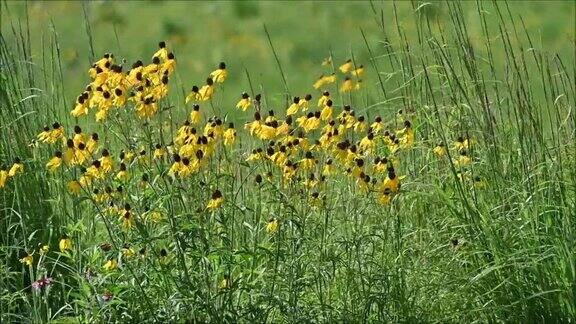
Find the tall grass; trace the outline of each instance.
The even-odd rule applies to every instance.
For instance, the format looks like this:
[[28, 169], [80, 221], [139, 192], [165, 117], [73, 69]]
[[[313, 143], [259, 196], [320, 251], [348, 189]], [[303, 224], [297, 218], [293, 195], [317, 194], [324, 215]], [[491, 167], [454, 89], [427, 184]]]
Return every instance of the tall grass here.
[[[74, 100], [64, 97], [66, 82], [63, 78], [57, 30], [51, 29], [43, 37], [42, 53], [32, 53], [27, 22], [12, 20], [12, 29], [0, 33], [0, 163], [9, 164], [16, 156], [25, 160], [26, 174], [0, 190], [0, 255], [4, 261], [0, 274], [0, 322], [66, 320], [85, 321], [340, 322], [572, 322], [576, 315], [576, 115], [575, 57], [563, 57], [546, 51], [527, 30], [522, 17], [514, 14], [505, 2], [476, 2], [476, 16], [467, 15], [459, 2], [445, 2], [450, 18], [442, 22], [434, 14], [435, 3], [402, 3], [366, 4], [380, 30], [381, 42], [375, 43], [360, 29], [366, 47], [350, 51], [368, 51], [370, 58], [367, 86], [374, 90], [338, 99], [338, 105], [349, 104], [372, 121], [377, 114], [399, 124], [409, 117], [416, 127], [417, 145], [403, 160], [402, 174], [407, 175], [401, 194], [389, 208], [365, 197], [345, 180], [335, 180], [323, 193], [327, 198], [324, 208], [312, 209], [299, 192], [282, 189], [279, 183], [253, 186], [253, 178], [270, 170], [240, 162], [243, 153], [257, 144], [245, 141], [238, 149], [223, 153], [210, 172], [197, 177], [193, 183], [166, 184], [161, 200], [169, 215], [166, 228], [139, 229], [135, 241], [157, 259], [163, 246], [173, 253], [173, 262], [139, 261], [127, 263], [120, 276], [102, 275], [88, 281], [88, 270], [99, 273], [98, 243], [111, 242], [118, 254], [126, 237], [84, 199], [72, 199], [66, 192], [62, 175], [52, 176], [45, 171], [45, 158], [53, 153], [31, 142], [43, 126], [57, 120], [74, 125], [68, 114]], [[58, 239], [67, 232], [75, 235], [74, 255], [54, 253], [40, 270], [57, 279], [48, 292], [33, 294], [29, 285], [38, 277], [17, 260], [39, 244], [49, 243], [56, 250]], [[166, 104], [162, 120], [150, 127], [132, 119], [116, 126], [117, 137], [130, 142], [130, 136], [151, 137], [166, 121], [172, 134], [188, 113], [180, 108], [181, 94]], [[440, 161], [430, 151], [439, 142], [450, 148], [458, 136], [473, 138], [474, 163], [467, 178], [453, 162], [454, 155]], [[232, 193], [223, 210], [211, 216], [196, 211], [214, 185]], [[285, 96], [266, 93], [267, 84], [255, 85], [251, 95], [262, 92], [265, 99], [262, 109], [286, 106]], [[263, 231], [263, 224], [272, 214], [283, 217], [281, 230], [272, 238]], [[482, 35], [471, 35], [467, 29], [468, 19], [480, 20]], [[412, 6], [413, 16], [402, 21], [397, 14], [398, 6]], [[284, 76], [281, 59], [274, 52], [288, 98], [290, 76]], [[488, 188], [480, 190], [472, 186], [475, 175], [486, 179]], [[93, 53], [89, 13], [85, 11], [86, 34]], [[111, 304], [101, 301], [104, 287], [114, 295]], [[233, 278], [228, 290], [216, 287], [223, 278]], [[238, 99], [233, 95], [216, 103], [216, 107], [228, 105]], [[231, 73], [246, 74], [248, 87], [250, 71], [231, 66]], [[384, 10], [393, 10], [395, 21], [384, 21]], [[262, 31], [274, 51], [274, 34]], [[487, 15], [498, 16], [497, 25], [487, 23]], [[103, 134], [106, 127], [87, 124]], [[406, 32], [405, 25], [415, 26], [416, 33]], [[122, 134], [141, 128], [142, 134]], [[159, 134], [167, 144], [171, 135]], [[347, 59], [332, 57], [336, 63]]]

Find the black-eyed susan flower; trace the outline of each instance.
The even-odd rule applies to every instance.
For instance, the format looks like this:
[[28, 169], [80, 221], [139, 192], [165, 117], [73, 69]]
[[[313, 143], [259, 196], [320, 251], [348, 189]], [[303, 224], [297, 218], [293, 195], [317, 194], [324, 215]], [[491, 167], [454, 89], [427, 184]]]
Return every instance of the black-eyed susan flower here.
[[295, 97], [294, 96], [293, 101], [286, 111], [286, 115], [288, 116], [296, 114], [299, 110], [300, 108], [299, 101], [300, 103], [300, 99], [299, 97]]
[[125, 244], [121, 250], [122, 256], [123, 258], [128, 259], [132, 258], [135, 254], [135, 253], [134, 249], [129, 246], [131, 245]]
[[90, 137], [86, 143], [86, 150], [91, 154], [95, 152], [98, 148], [99, 139], [99, 135], [97, 133], [93, 133]]
[[102, 191], [97, 188], [96, 187], [93, 191], [93, 195], [92, 196], [95, 202], [101, 203], [107, 201], [111, 198], [111, 196], [108, 190]]
[[246, 161], [254, 161], [262, 159], [264, 155], [263, 152], [264, 151], [260, 148], [257, 148], [256, 150], [255, 148], [247, 158]]
[[340, 92], [349, 92], [355, 89], [354, 83], [350, 77], [346, 77], [343, 82], [340, 88]]
[[320, 193], [316, 191], [311, 193], [309, 199], [309, 205], [315, 208], [319, 207], [321, 205], [323, 197], [319, 195], [321, 194]]
[[163, 159], [166, 154], [166, 152], [165, 150], [160, 143], [156, 143], [153, 155], [154, 160], [155, 159]]
[[393, 193], [397, 192], [399, 189], [400, 185], [399, 178], [396, 174], [394, 168], [389, 167], [387, 176], [385, 179], [382, 183], [382, 191], [386, 190], [387, 188]]
[[485, 189], [488, 185], [488, 184], [487, 180], [479, 176], [475, 176], [473, 180], [474, 180], [473, 182], [474, 188], [479, 189]]
[[374, 121], [371, 125], [370, 127], [372, 131], [374, 134], [378, 134], [383, 129], [383, 125], [382, 118], [379, 116], [377, 116]]
[[44, 255], [48, 253], [50, 249], [50, 247], [49, 246], [44, 244], [45, 245], [39, 244], [40, 248], [39, 249], [39, 253], [42, 255]]
[[144, 75], [149, 78], [153, 78], [158, 76], [158, 71], [159, 73], [161, 61], [159, 57], [156, 56], [152, 58], [152, 64], [150, 64], [146, 66], [144, 66], [143, 71], [143, 75]]
[[251, 100], [249, 95], [245, 92], [243, 92], [241, 96], [241, 98], [236, 105], [236, 108], [243, 110], [241, 111], [246, 111], [251, 105]]
[[85, 174], [90, 177], [94, 179], [102, 179], [104, 175], [102, 171], [101, 164], [100, 160], [94, 160], [91, 165], [87, 168]]
[[363, 116], [359, 116], [356, 120], [353, 125], [354, 131], [357, 133], [363, 133], [366, 128], [365, 117]]
[[180, 155], [175, 153], [173, 156], [173, 163], [168, 172], [169, 175], [173, 176], [179, 173], [183, 165], [182, 164], [182, 159], [181, 159]]
[[86, 161], [87, 161], [90, 155], [90, 153], [86, 148], [86, 147], [85, 143], [80, 142], [74, 151], [74, 164], [82, 165]]
[[117, 174], [116, 175], [116, 179], [120, 180], [118, 181], [126, 182], [130, 177], [125, 163], [121, 163], [120, 166], [120, 168]]
[[304, 131], [308, 133], [319, 128], [320, 126], [320, 120], [321, 112], [317, 111], [312, 114], [313, 115], [308, 115], [305, 123], [303, 126]]
[[46, 164], [46, 168], [50, 171], [53, 172], [59, 168], [61, 166], [62, 162], [62, 152], [60, 151], [56, 151], [53, 158]]
[[206, 207], [208, 209], [212, 210], [217, 209], [223, 204], [224, 200], [222, 193], [218, 190], [215, 190], [212, 195]]
[[125, 204], [124, 208], [119, 211], [120, 215], [121, 225], [124, 230], [129, 230], [133, 228], [135, 224], [134, 216], [132, 212], [131, 207], [129, 204]]
[[221, 289], [225, 289], [230, 288], [232, 284], [232, 280], [227, 276], [225, 276], [218, 284], [218, 288]]
[[361, 192], [365, 192], [364, 193], [369, 191], [369, 188], [371, 177], [363, 172], [364, 171], [361, 171], [356, 178], [356, 184]]
[[153, 57], [157, 57], [161, 59], [162, 60], [167, 60], [168, 52], [166, 45], [167, 44], [163, 41], [160, 41], [158, 45], [159, 47], [159, 49], [154, 53]]
[[330, 176], [330, 175], [334, 174], [335, 170], [335, 167], [333, 163], [332, 159], [327, 159], [325, 163], [324, 164], [322, 171], [322, 175], [326, 177]]
[[322, 108], [326, 106], [327, 102], [330, 98], [330, 94], [328, 91], [324, 91], [322, 95], [319, 99], [317, 104], [318, 108]]
[[75, 153], [76, 148], [72, 139], [68, 139], [66, 142], [66, 146], [67, 146], [63, 154], [63, 159], [66, 164], [76, 164]]
[[141, 118], [149, 118], [155, 115], [158, 109], [157, 101], [156, 100], [153, 96], [149, 95], [150, 96], [146, 96], [143, 100], [139, 100], [136, 105], [136, 109], [137, 115]]
[[135, 155], [133, 154], [135, 153], [130, 150], [126, 151], [122, 150], [119, 157], [121, 162], [124, 163], [129, 163], [133, 161]]
[[299, 100], [298, 104], [302, 111], [307, 111], [309, 106], [309, 103], [312, 98], [312, 96], [311, 94], [307, 94], [307, 95]]
[[384, 188], [382, 192], [379, 197], [379, 202], [383, 205], [389, 205], [392, 197], [392, 192], [390, 188]]
[[113, 270], [117, 269], [118, 265], [118, 261], [117, 263], [116, 259], [108, 259], [106, 263], [103, 265], [103, 269], [106, 271], [113, 271]]
[[114, 89], [113, 104], [116, 107], [124, 107], [126, 104], [127, 98], [126, 94], [126, 90], [119, 87], [118, 87]]
[[164, 74], [160, 79], [160, 83], [153, 87], [150, 91], [153, 97], [157, 100], [164, 97], [168, 94], [168, 88], [169, 78], [167, 74]]
[[218, 69], [217, 69], [210, 73], [210, 76], [214, 82], [221, 83], [223, 83], [226, 79], [228, 75], [226, 68], [226, 64], [222, 61], [219, 65]]
[[465, 150], [460, 150], [459, 155], [453, 162], [455, 166], [459, 167], [463, 167], [471, 164], [472, 160], [468, 155], [468, 152]]
[[86, 188], [91, 185], [94, 179], [88, 172], [87, 174], [87, 168], [81, 166], [80, 171], [82, 174], [78, 180], [82, 188]]
[[316, 162], [311, 151], [307, 151], [305, 154], [305, 157], [299, 161], [300, 166], [303, 170], [307, 170], [311, 169], [315, 166]]
[[27, 255], [20, 259], [19, 261], [23, 264], [27, 265], [28, 266], [32, 266], [34, 259], [33, 255], [29, 254], [27, 254]]
[[314, 173], [310, 173], [303, 182], [303, 186], [309, 189], [316, 187], [319, 184], [320, 180], [318, 179]]
[[113, 169], [114, 163], [113, 165], [113, 160], [108, 150], [103, 148], [100, 160], [101, 170], [104, 174], [108, 173]]
[[41, 142], [48, 142], [50, 135], [51, 132], [49, 126], [44, 126], [43, 130], [37, 135], [37, 140]]
[[278, 230], [279, 226], [279, 222], [277, 218], [273, 217], [268, 220], [268, 221], [265, 228], [267, 233], [273, 235], [271, 234], [275, 234]]
[[60, 123], [56, 122], [52, 125], [53, 129], [50, 132], [50, 134], [47, 139], [47, 143], [53, 144], [57, 142], [60, 139], [64, 137], [64, 128]]
[[212, 78], [207, 78], [206, 83], [198, 92], [200, 101], [206, 101], [211, 99], [214, 93], [214, 82]]
[[296, 173], [298, 166], [291, 161], [287, 159], [282, 170], [283, 179], [287, 181], [292, 179], [296, 174]]
[[224, 140], [224, 144], [227, 146], [234, 144], [236, 137], [236, 131], [233, 123], [229, 123], [228, 129], [224, 132], [223, 136]]
[[0, 188], [2, 188], [5, 186], [8, 179], [8, 171], [7, 171], [5, 166], [0, 166]]
[[324, 121], [330, 120], [332, 119], [333, 109], [333, 104], [332, 100], [328, 99], [325, 103], [325, 106], [323, 107], [322, 108], [320, 116], [320, 119]]
[[246, 123], [245, 128], [245, 129], [249, 130], [250, 134], [252, 136], [259, 133], [262, 126], [261, 120], [261, 116], [259, 112], [257, 110], [254, 114], [254, 121]]
[[67, 185], [67, 188], [70, 194], [79, 195], [82, 189], [82, 187], [79, 181], [75, 180], [71, 180], [73, 181], [69, 181]]
[[199, 167], [199, 164], [197, 160], [192, 160], [191, 162], [190, 158], [186, 157], [182, 157], [180, 167], [177, 174], [181, 178], [185, 178], [198, 171]]
[[8, 172], [8, 177], [13, 177], [24, 172], [24, 165], [21, 161], [18, 157], [14, 159], [14, 162]]
[[276, 129], [276, 135], [279, 136], [285, 136], [289, 134], [291, 130], [292, 118], [291, 116], [287, 116], [285, 120], [280, 123], [279, 125]]
[[375, 157], [373, 165], [373, 168], [374, 172], [379, 173], [383, 173], [387, 171], [387, 168], [388, 160], [386, 157], [382, 158], [378, 157]]
[[339, 65], [339, 70], [343, 73], [347, 73], [353, 70], [353, 64], [351, 59], [348, 59], [347, 61], [340, 66]]
[[411, 122], [405, 119], [404, 124], [404, 128], [396, 133], [396, 135], [399, 139], [400, 143], [401, 148], [409, 148], [413, 145], [414, 141], [414, 130], [413, 130]]
[[438, 143], [433, 149], [433, 153], [437, 156], [439, 157], [443, 157], [447, 152], [445, 145], [442, 143]]
[[72, 240], [66, 235], [65, 235], [60, 239], [59, 244], [59, 248], [61, 252], [65, 252], [69, 250], [72, 250]]
[[191, 101], [200, 101], [201, 99], [201, 94], [200, 96], [198, 85], [197, 87], [196, 85], [192, 87], [190, 94], [189, 93], [184, 102], [188, 103]]
[[329, 75], [323, 75], [323, 74], [317, 79], [313, 85], [313, 86], [315, 89], [319, 89], [324, 86], [335, 82], [336, 81], [336, 77], [335, 73], [333, 73]]
[[360, 65], [360, 66], [353, 70], [351, 72], [352, 75], [357, 77], [361, 77], [364, 73], [364, 69], [363, 65]]
[[78, 117], [89, 114], [88, 113], [88, 107], [89, 109], [88, 103], [89, 103], [83, 95], [81, 95], [77, 97], [76, 103], [74, 108], [71, 112], [71, 116]]
[[369, 154], [371, 153], [375, 146], [374, 135], [371, 131], [366, 136], [362, 138], [358, 146], [364, 153]]
[[[351, 174], [352, 174], [354, 178], [362, 178], [364, 174], [364, 165], [365, 163], [363, 158], [358, 157], [354, 159], [354, 164], [351, 169]], [[355, 153], [354, 156], [356, 156]]]
[[82, 131], [81, 127], [77, 125], [75, 126], [74, 127], [74, 131], [73, 142], [76, 147], [81, 143], [86, 143], [87, 138], [85, 134]]
[[459, 136], [461, 137], [458, 137], [454, 144], [454, 148], [458, 151], [464, 150], [468, 150], [473, 142], [472, 140], [467, 137], [465, 139], [463, 136]]
[[137, 157], [137, 161], [141, 164], [145, 165], [148, 161], [148, 157], [147, 152], [145, 149], [141, 149]]

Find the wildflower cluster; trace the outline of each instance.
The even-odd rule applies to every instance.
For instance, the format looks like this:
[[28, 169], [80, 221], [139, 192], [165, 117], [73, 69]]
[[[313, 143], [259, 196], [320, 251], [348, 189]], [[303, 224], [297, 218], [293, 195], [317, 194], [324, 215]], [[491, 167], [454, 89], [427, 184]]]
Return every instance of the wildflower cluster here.
[[75, 108], [70, 113], [75, 117], [80, 117], [88, 114], [90, 110], [96, 109], [95, 117], [97, 121], [101, 122], [105, 120], [112, 109], [124, 108], [128, 102], [132, 102], [137, 115], [141, 118], [148, 118], [154, 116], [158, 109], [158, 101], [167, 95], [169, 78], [175, 67], [175, 60], [174, 53], [168, 52], [165, 42], [159, 44], [160, 49], [153, 56], [152, 63], [144, 66], [143, 62], [139, 60], [132, 65], [132, 69], [125, 74], [121, 65], [117, 65], [113, 54], [108, 53], [101, 59], [94, 63], [88, 72], [92, 80], [83, 93], [77, 97]]
[[[279, 112], [269, 108], [260, 94], [242, 93], [235, 104], [236, 110], [251, 117], [244, 125], [249, 150], [243, 155], [234, 147], [240, 136], [228, 114], [222, 117], [207, 112], [206, 107], [211, 107], [214, 113], [215, 97], [229, 75], [224, 61], [206, 77], [204, 85], [192, 87], [182, 104], [175, 107], [186, 119], [178, 121], [170, 113], [168, 125], [163, 120], [164, 113], [173, 108], [167, 101], [169, 81], [176, 65], [175, 57], [162, 41], [150, 64], [145, 65], [139, 60], [125, 73], [112, 54], [106, 54], [88, 70], [91, 81], [77, 99], [71, 115], [78, 118], [94, 113], [101, 134], [84, 130], [91, 125], [67, 127], [58, 122], [46, 127], [37, 135], [37, 140], [54, 153], [44, 162], [47, 171], [65, 181], [70, 194], [91, 202], [94, 213], [100, 216], [108, 228], [120, 233], [121, 243], [114, 249], [109, 241], [99, 245], [102, 272], [113, 273], [139, 254], [143, 260], [151, 250], [162, 266], [172, 261], [171, 251], [175, 249], [174, 242], [163, 241], [157, 244], [150, 244], [151, 239], [143, 239], [151, 229], [158, 233], [174, 228], [172, 219], [191, 207], [199, 214], [216, 215], [232, 196], [218, 176], [219, 171], [230, 166], [230, 175], [236, 178], [239, 164], [247, 164], [255, 173], [256, 186], [261, 186], [265, 180], [275, 184], [288, 195], [300, 195], [317, 210], [325, 206], [330, 187], [337, 183], [345, 183], [359, 195], [386, 205], [391, 204], [400, 193], [402, 179], [400, 175], [407, 152], [415, 145], [415, 126], [407, 114], [398, 113], [391, 121], [380, 116], [366, 117], [344, 101], [338, 104], [329, 91], [351, 92], [360, 89], [365, 69], [349, 59], [338, 68], [339, 72], [322, 77], [314, 83], [310, 93], [292, 98]], [[272, 240], [281, 227], [284, 216], [269, 210], [270, 215], [262, 228]], [[60, 238], [59, 251], [65, 255], [73, 254], [73, 239], [66, 235]], [[231, 276], [218, 277], [218, 287], [224, 289], [233, 286]], [[470, 141], [463, 141], [457, 149], [460, 153], [469, 149]], [[21, 260], [23, 264], [32, 265], [34, 258], [30, 254]], [[175, 212], [172, 200], [175, 196], [183, 209]], [[433, 151], [441, 157], [447, 152], [438, 146]], [[457, 164], [464, 167], [466, 163], [461, 154]], [[139, 124], [129, 131], [123, 130], [132, 123]], [[335, 83], [340, 76], [344, 80], [338, 88]], [[18, 172], [10, 170], [10, 177]]]
[[473, 149], [474, 140], [466, 136], [459, 136], [454, 142], [451, 148], [446, 147], [442, 142], [438, 143], [431, 151], [439, 158], [443, 158], [447, 156], [450, 149], [453, 151], [450, 155], [452, 159], [451, 163], [457, 168], [457, 173], [459, 180], [467, 182], [471, 181], [474, 188], [479, 189], [483, 189], [488, 185], [486, 179], [485, 179], [479, 175], [472, 176], [471, 166], [473, 162], [472, 154], [471, 153]]
[[[189, 116], [167, 141], [161, 123], [155, 118], [161, 111], [162, 100], [167, 96], [169, 79], [176, 65], [174, 54], [169, 52], [164, 42], [160, 42], [158, 51], [153, 55], [152, 63], [145, 65], [139, 59], [128, 72], [124, 72], [122, 66], [116, 64], [114, 54], [106, 54], [87, 71], [92, 81], [77, 99], [71, 115], [75, 117], [87, 116], [94, 110], [96, 122], [109, 123], [108, 128], [121, 125], [134, 113], [142, 123], [144, 135], [137, 131], [120, 135], [116, 138], [109, 136], [101, 139], [99, 133], [88, 133], [79, 125], [69, 128], [58, 122], [44, 128], [37, 136], [38, 142], [48, 145], [54, 154], [44, 163], [49, 173], [57, 173], [66, 182], [69, 194], [88, 198], [95, 208], [96, 213], [103, 216], [117, 228], [127, 233], [144, 224], [156, 224], [165, 219], [166, 207], [161, 199], [162, 191], [175, 186], [209, 165], [212, 158], [227, 146], [233, 145], [237, 136], [233, 123], [225, 124], [222, 118], [203, 116], [199, 104], [212, 98], [215, 84], [224, 82], [227, 76], [225, 64], [221, 63], [218, 69], [212, 72], [203, 88], [194, 87], [185, 102], [192, 102]], [[215, 187], [212, 195], [205, 202], [205, 210], [215, 210], [223, 204], [224, 198], [220, 190]], [[104, 271], [112, 271], [121, 265], [118, 258], [107, 256], [103, 266]], [[64, 252], [72, 249], [72, 239], [65, 235], [60, 241], [60, 250]], [[127, 243], [121, 252], [126, 259], [135, 252]], [[20, 161], [6, 175], [10, 177], [23, 170]], [[162, 249], [160, 254], [167, 255], [167, 249]], [[30, 264], [31, 260], [23, 259], [23, 263]], [[150, 124], [155, 123], [156, 129]]]
[[262, 169], [269, 170], [275, 167], [281, 175], [285, 185], [297, 183], [311, 193], [311, 201], [317, 201], [328, 180], [340, 177], [347, 177], [357, 184], [360, 191], [375, 193], [382, 204], [388, 204], [392, 198], [400, 190], [400, 179], [396, 170], [400, 162], [400, 152], [411, 148], [414, 141], [414, 132], [411, 122], [406, 120], [401, 129], [390, 129], [380, 116], [369, 122], [363, 115], [358, 116], [348, 104], [337, 110], [328, 91], [324, 91], [319, 99], [312, 103], [312, 95], [307, 95], [302, 98], [295, 97], [291, 105], [287, 108], [283, 119], [278, 119], [272, 109], [264, 119], [256, 110], [253, 120], [247, 123], [245, 127], [251, 135], [262, 141], [261, 145], [253, 149], [247, 160], [254, 163], [263, 162]]

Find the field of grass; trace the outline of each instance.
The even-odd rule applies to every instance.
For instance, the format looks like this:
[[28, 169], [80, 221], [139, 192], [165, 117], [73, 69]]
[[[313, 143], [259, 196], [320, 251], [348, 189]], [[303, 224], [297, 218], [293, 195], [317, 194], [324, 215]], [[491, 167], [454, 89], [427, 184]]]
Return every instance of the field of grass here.
[[343, 2], [177, 2], [169, 1], [21, 2], [1, 1], [0, 18], [0, 322], [346, 322], [573, 322], [576, 317], [576, 84], [575, 29], [576, 5], [572, 2]]

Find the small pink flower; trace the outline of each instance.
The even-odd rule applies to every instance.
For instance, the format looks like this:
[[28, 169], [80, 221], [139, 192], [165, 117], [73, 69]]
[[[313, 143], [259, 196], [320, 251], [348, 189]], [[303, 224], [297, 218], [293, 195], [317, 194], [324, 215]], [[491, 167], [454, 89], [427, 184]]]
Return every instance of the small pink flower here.
[[105, 302], [107, 302], [111, 300], [113, 296], [109, 291], [106, 291], [102, 296], [102, 300]]
[[47, 277], [39, 279], [37, 281], [33, 282], [31, 286], [34, 290], [38, 291], [47, 286], [51, 285], [54, 281], [54, 279], [50, 277]]

